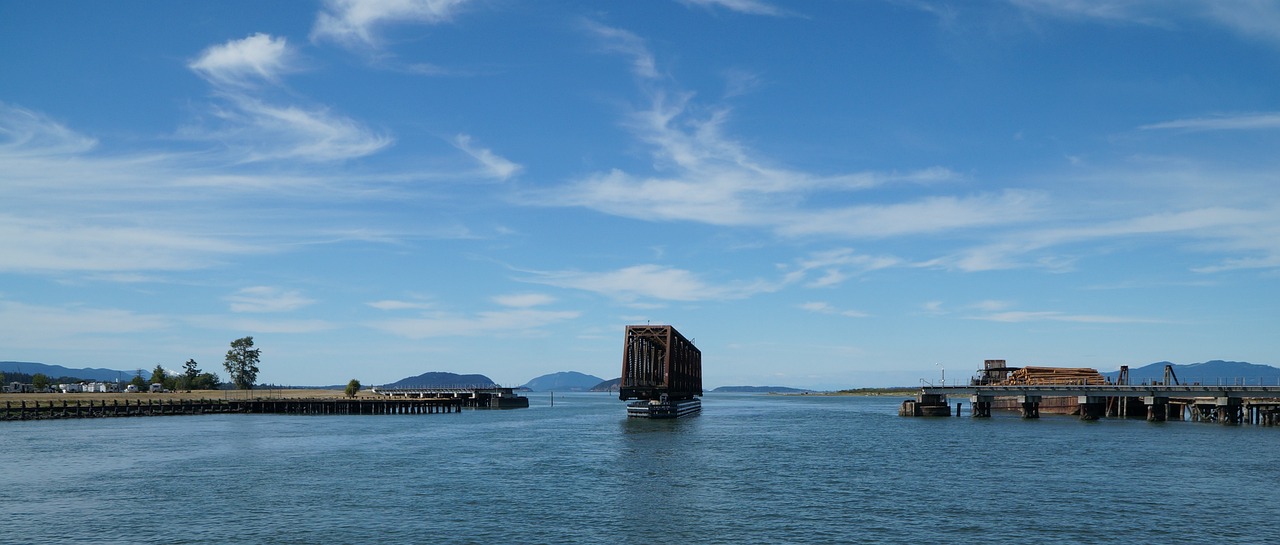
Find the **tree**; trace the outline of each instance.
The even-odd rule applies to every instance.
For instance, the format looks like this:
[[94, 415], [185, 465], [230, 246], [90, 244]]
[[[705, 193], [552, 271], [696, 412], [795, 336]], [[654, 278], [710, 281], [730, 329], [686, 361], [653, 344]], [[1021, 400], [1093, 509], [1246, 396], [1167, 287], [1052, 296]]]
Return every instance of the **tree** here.
[[160, 384], [163, 386], [165, 382], [167, 374], [161, 365], [157, 364], [157, 365], [153, 371], [149, 383], [152, 384]]
[[197, 363], [194, 359], [188, 359], [184, 366], [184, 370], [183, 377], [185, 377], [188, 384], [193, 383], [195, 380], [201, 373]]
[[251, 390], [256, 382], [256, 378], [259, 371], [258, 366], [260, 354], [260, 350], [254, 348], [253, 339], [250, 335], [231, 342], [231, 349], [227, 352], [224, 365], [230, 379], [237, 389]]
[[361, 387], [360, 382], [356, 379], [351, 379], [345, 389], [345, 393], [347, 397], [355, 397], [359, 391]]
[[147, 387], [146, 381], [142, 376], [143, 371], [140, 369], [138, 369], [135, 376], [131, 379], [130, 384], [136, 388], [141, 391], [145, 391]]
[[221, 384], [220, 378], [217, 374], [209, 372], [204, 372], [199, 375], [189, 384], [189, 388], [196, 390], [215, 390], [219, 388]]
[[36, 391], [43, 391], [48, 388], [50, 384], [50, 380], [48, 376], [42, 373], [37, 373], [32, 376], [32, 385]]

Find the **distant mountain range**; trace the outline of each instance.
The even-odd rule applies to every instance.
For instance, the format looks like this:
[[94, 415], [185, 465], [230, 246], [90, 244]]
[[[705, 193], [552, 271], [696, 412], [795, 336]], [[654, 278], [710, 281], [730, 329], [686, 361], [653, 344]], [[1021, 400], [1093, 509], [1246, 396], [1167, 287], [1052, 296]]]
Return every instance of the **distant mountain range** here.
[[[133, 378], [137, 371], [123, 371], [101, 368], [89, 368], [73, 369], [58, 365], [51, 365], [33, 362], [0, 361], [0, 372], [9, 373], [19, 373], [28, 375], [43, 374], [52, 379], [70, 377], [83, 380], [107, 382], [114, 382], [118, 380], [124, 382]], [[145, 377], [150, 377], [149, 371], [144, 371]]]
[[[1223, 384], [1258, 385], [1260, 381], [1266, 385], [1280, 385], [1280, 368], [1244, 362], [1213, 360], [1205, 362], [1192, 364], [1173, 364], [1169, 362], [1159, 362], [1136, 368], [1129, 368], [1129, 381], [1132, 385], [1164, 380], [1164, 367], [1171, 364], [1174, 374], [1180, 383], [1197, 383], [1209, 385]], [[1119, 374], [1119, 370], [1101, 374], [1114, 382]]]
[[577, 372], [570, 371], [549, 374], [538, 377], [525, 384], [523, 388], [533, 391], [590, 391], [604, 380], [601, 378]]

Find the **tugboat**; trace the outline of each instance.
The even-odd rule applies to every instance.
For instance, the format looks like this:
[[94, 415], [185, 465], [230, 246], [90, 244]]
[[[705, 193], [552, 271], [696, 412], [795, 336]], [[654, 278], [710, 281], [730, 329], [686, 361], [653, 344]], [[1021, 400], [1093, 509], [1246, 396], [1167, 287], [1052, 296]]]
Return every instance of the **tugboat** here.
[[636, 399], [627, 405], [627, 417], [666, 419], [697, 415], [701, 412], [702, 379], [700, 350], [670, 325], [627, 326], [621, 381], [619, 387], [619, 399], [625, 401]]

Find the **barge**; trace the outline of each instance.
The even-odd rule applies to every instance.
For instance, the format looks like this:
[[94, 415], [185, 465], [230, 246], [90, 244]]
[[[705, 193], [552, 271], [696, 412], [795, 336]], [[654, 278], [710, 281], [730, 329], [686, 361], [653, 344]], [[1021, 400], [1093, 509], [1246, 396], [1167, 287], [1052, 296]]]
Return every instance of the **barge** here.
[[630, 401], [627, 406], [627, 417], [648, 418], [675, 418], [698, 415], [701, 411], [701, 402], [698, 398], [703, 394], [700, 350], [670, 325], [633, 325], [626, 328], [621, 379], [619, 386], [619, 400]]
[[696, 415], [701, 412], [701, 401], [697, 398], [692, 398], [676, 401], [672, 401], [667, 399], [642, 401], [633, 401], [627, 405], [627, 417], [659, 419], [670, 419]]

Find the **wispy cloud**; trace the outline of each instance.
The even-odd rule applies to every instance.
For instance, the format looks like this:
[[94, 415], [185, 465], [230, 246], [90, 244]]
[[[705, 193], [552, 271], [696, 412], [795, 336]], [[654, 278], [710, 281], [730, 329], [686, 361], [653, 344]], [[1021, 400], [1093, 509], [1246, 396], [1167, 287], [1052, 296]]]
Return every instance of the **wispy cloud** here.
[[396, 24], [411, 23], [437, 24], [451, 20], [470, 0], [327, 0], [317, 17], [310, 36], [313, 41], [332, 41], [347, 47], [376, 47], [380, 45], [379, 31], [384, 27]]
[[106, 308], [93, 308], [76, 305], [62, 306], [35, 305], [14, 301], [0, 299], [0, 332], [4, 345], [10, 346], [33, 339], [48, 339], [48, 332], [55, 332], [59, 335], [106, 334], [125, 334], [161, 330], [169, 327], [170, 320], [160, 315], [136, 313], [132, 311]]
[[296, 290], [287, 290], [275, 287], [265, 286], [254, 286], [239, 290], [234, 294], [225, 298], [230, 304], [230, 310], [234, 312], [259, 313], [289, 312], [312, 304], [316, 301], [306, 297]]
[[745, 298], [759, 293], [777, 290], [777, 285], [763, 281], [724, 283], [705, 280], [692, 271], [653, 264], [642, 264], [605, 272], [558, 271], [534, 273], [524, 279], [530, 282], [597, 293], [623, 302], [647, 303], [676, 301], [683, 302]]
[[1270, 112], [1238, 115], [1229, 115], [1181, 119], [1145, 125], [1138, 127], [1143, 130], [1173, 130], [1198, 131], [1251, 130], [1280, 129], [1280, 113]]
[[837, 315], [846, 317], [859, 318], [870, 316], [863, 312], [855, 310], [845, 310], [839, 309], [826, 302], [814, 301], [816, 302], [807, 302], [800, 305], [799, 308], [811, 312], [820, 314]]
[[[1079, 225], [1034, 228], [1000, 235], [996, 242], [969, 248], [926, 264], [958, 268], [965, 271], [981, 271], [1032, 266], [1052, 268], [1062, 262], [1051, 259], [1036, 260], [1037, 251], [1085, 242], [1137, 238], [1174, 237], [1188, 240], [1217, 241], [1214, 245], [1200, 248], [1209, 251], [1252, 252], [1266, 257], [1233, 261], [1240, 266], [1262, 267], [1277, 261], [1275, 256], [1280, 256], [1280, 244], [1274, 236], [1280, 234], [1280, 220], [1274, 207], [1251, 209], [1223, 207], [1207, 207], [1173, 212], [1161, 212], [1130, 218]], [[1225, 269], [1207, 267], [1200, 270], [1205, 272]]]
[[472, 315], [442, 312], [426, 314], [420, 317], [383, 320], [370, 323], [370, 327], [396, 335], [412, 339], [459, 336], [494, 335], [524, 336], [538, 334], [546, 327], [556, 323], [577, 318], [581, 313], [577, 311], [542, 310], [527, 308], [514, 308], [504, 310], [480, 312]]
[[217, 122], [211, 127], [195, 125], [184, 128], [180, 135], [194, 139], [221, 142], [240, 154], [240, 160], [246, 162], [282, 159], [298, 159], [310, 161], [339, 161], [372, 154], [390, 145], [392, 138], [373, 131], [347, 117], [332, 113], [325, 107], [271, 104], [263, 99], [259, 83], [280, 84], [279, 75], [294, 69], [291, 60], [295, 54], [284, 39], [256, 33], [249, 37], [209, 47], [188, 64], [189, 68], [213, 85], [217, 95], [224, 101], [208, 111], [208, 116]]
[[680, 0], [683, 4], [708, 8], [721, 8], [736, 12], [753, 15], [780, 16], [787, 14], [787, 12], [767, 2], [760, 0]]
[[184, 270], [207, 267], [217, 262], [220, 257], [262, 252], [262, 247], [204, 235], [162, 231], [135, 226], [111, 225], [90, 222], [60, 221], [49, 218], [28, 218], [0, 213], [0, 252], [8, 257], [0, 261], [0, 271], [17, 272], [59, 271], [64, 272], [166, 270]]
[[726, 106], [698, 106], [693, 103], [694, 94], [673, 89], [671, 85], [655, 85], [661, 81], [654, 59], [643, 40], [631, 32], [589, 22], [588, 26], [606, 45], [606, 49], [632, 58], [632, 71], [648, 84], [641, 86], [650, 107], [630, 113], [624, 126], [652, 151], [654, 174], [631, 173], [620, 169], [592, 173], [534, 198], [541, 204], [584, 207], [615, 215], [653, 221], [689, 221], [725, 226], [766, 228], [785, 236], [886, 237], [1022, 222], [1036, 212], [1037, 197], [1033, 192], [1011, 190], [992, 195], [927, 197], [894, 203], [857, 203], [851, 194], [891, 185], [930, 186], [960, 181], [964, 178], [947, 168], [934, 166], [900, 172], [813, 173], [778, 166], [723, 131], [732, 111]]
[[606, 52], [618, 53], [631, 58], [632, 62], [632, 71], [635, 76], [647, 80], [656, 80], [663, 76], [658, 72], [656, 59], [650, 51], [644, 39], [632, 32], [622, 29], [605, 25], [589, 20], [584, 20], [583, 25], [586, 29], [600, 39], [602, 50]]
[[785, 285], [803, 282], [809, 287], [820, 288], [838, 285], [851, 277], [877, 270], [904, 265], [903, 260], [890, 256], [876, 256], [861, 254], [848, 248], [837, 249], [813, 253], [800, 259], [793, 265], [781, 267], [785, 273], [782, 281]]
[[432, 303], [424, 301], [385, 300], [381, 300], [367, 303], [370, 307], [385, 311], [408, 310], [425, 310], [435, 307]]
[[473, 146], [470, 135], [459, 134], [452, 140], [455, 146], [476, 160], [481, 166], [486, 176], [504, 181], [522, 170], [522, 166], [495, 154], [489, 149]]
[[1280, 46], [1280, 5], [1270, 0], [1199, 1], [1193, 0], [1008, 0], [1009, 3], [1027, 12], [1039, 15], [1082, 21], [1093, 20], [1121, 24], [1139, 24], [1181, 31], [1197, 22], [1205, 22], [1221, 27], [1246, 39], [1262, 41]]
[[218, 85], [241, 87], [253, 85], [260, 81], [273, 83], [277, 82], [280, 75], [293, 70], [292, 58], [294, 54], [284, 37], [274, 37], [260, 32], [245, 38], [207, 47], [195, 60], [190, 62], [188, 66], [207, 80]]
[[1106, 324], [1161, 323], [1168, 323], [1167, 320], [1139, 317], [1103, 315], [1072, 314], [1059, 311], [1005, 311], [969, 316], [968, 319], [998, 322], [1014, 323], [1031, 322], [1062, 322]]
[[11, 160], [22, 158], [75, 154], [86, 152], [97, 146], [97, 140], [78, 133], [55, 121], [37, 112], [0, 102], [0, 155]]
[[550, 304], [554, 302], [555, 298], [547, 294], [531, 293], [522, 293], [497, 296], [493, 298], [494, 302], [507, 307], [526, 308]]
[[933, 316], [955, 316], [970, 320], [1010, 323], [1045, 322], [1057, 322], [1110, 324], [1170, 323], [1168, 319], [1146, 317], [1099, 314], [1081, 314], [1055, 310], [1039, 311], [1016, 310], [1017, 302], [991, 299], [977, 301], [949, 309], [942, 301], [929, 301], [922, 306], [925, 314]]

